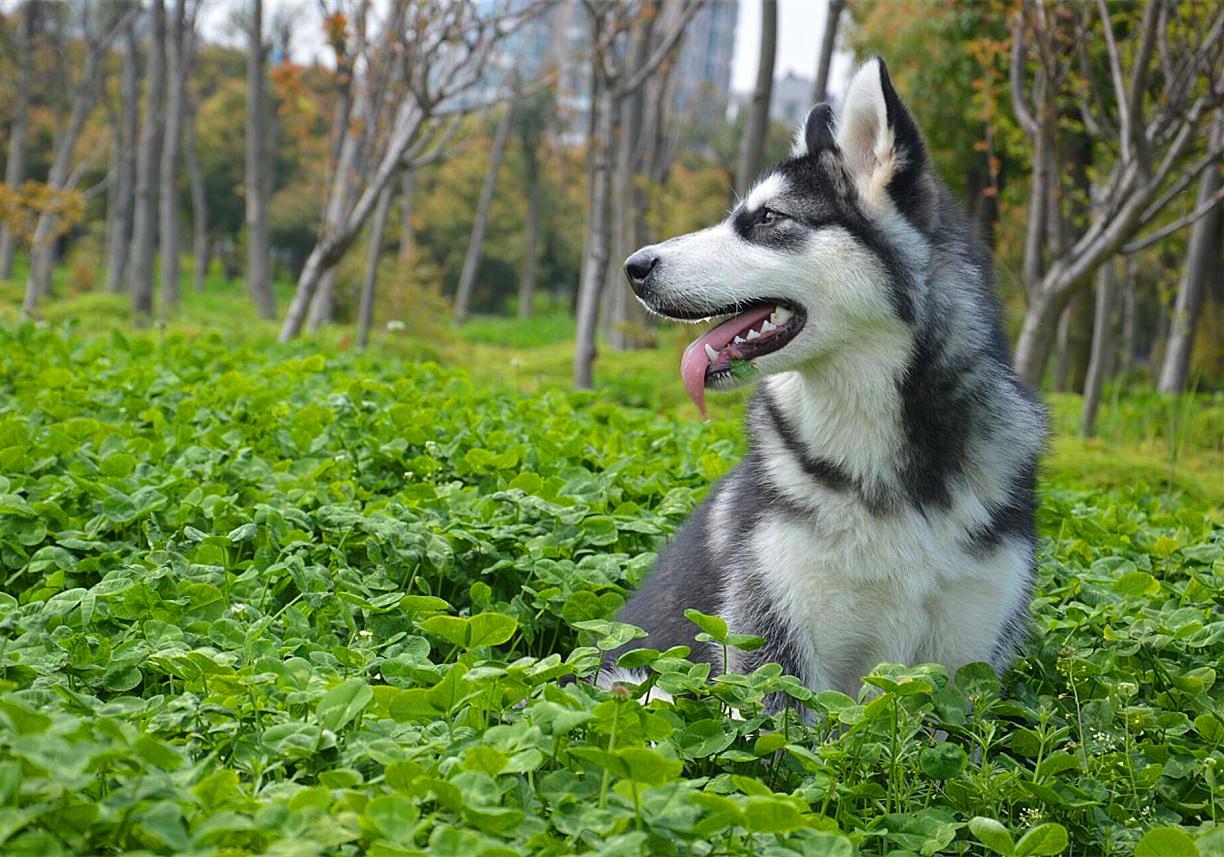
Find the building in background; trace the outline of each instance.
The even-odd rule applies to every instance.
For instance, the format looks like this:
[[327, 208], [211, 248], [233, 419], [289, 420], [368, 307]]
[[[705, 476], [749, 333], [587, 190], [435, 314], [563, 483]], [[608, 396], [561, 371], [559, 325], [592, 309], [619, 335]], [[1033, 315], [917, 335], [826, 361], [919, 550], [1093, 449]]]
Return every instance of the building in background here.
[[772, 98], [770, 106], [770, 119], [791, 126], [797, 126], [803, 123], [812, 105], [813, 80], [796, 74], [789, 70], [784, 76], [774, 80]]
[[[514, 68], [527, 79], [548, 72], [555, 72], [558, 115], [561, 123], [560, 142], [564, 145], [583, 145], [588, 137], [592, 92], [590, 58], [591, 33], [590, 20], [579, 0], [565, 0], [508, 41], [499, 66], [505, 69]], [[739, 3], [715, 2], [703, 5], [687, 28], [680, 47], [672, 85], [674, 110], [683, 111], [699, 108], [724, 115], [731, 100], [730, 85]]]

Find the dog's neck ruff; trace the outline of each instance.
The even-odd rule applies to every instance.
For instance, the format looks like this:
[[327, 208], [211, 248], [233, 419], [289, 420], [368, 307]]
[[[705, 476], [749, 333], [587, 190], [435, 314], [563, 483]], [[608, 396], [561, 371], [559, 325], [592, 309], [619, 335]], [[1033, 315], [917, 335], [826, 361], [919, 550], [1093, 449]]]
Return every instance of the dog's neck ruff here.
[[907, 368], [913, 348], [912, 336], [898, 325], [898, 329], [873, 340], [870, 345], [848, 345], [824, 359], [794, 371], [782, 373], [763, 379], [750, 422], [753, 444], [767, 452], [782, 452], [799, 462], [800, 469], [834, 484], [880, 485], [891, 482], [903, 450], [902, 401], [898, 391], [899, 382]]

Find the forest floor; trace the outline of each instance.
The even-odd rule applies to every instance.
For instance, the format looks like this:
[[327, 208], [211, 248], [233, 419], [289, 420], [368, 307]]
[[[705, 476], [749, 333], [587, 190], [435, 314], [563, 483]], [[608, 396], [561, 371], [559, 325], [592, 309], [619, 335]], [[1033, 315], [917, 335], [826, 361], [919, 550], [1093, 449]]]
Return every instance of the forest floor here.
[[[133, 330], [122, 298], [86, 293], [50, 302], [39, 326], [0, 311], [0, 738], [0, 846], [6, 853], [573, 854], [1216, 855], [1224, 846], [1224, 686], [1216, 681], [1224, 645], [1224, 403], [1218, 395], [1171, 398], [1109, 391], [1095, 440], [1077, 437], [1078, 396], [1049, 397], [1055, 434], [1042, 470], [1041, 551], [1032, 640], [1001, 684], [987, 668], [881, 665], [867, 679], [875, 695], [812, 694], [774, 668], [716, 679], [675, 651], [633, 655], [678, 702], [644, 704], [559, 678], [590, 678], [600, 655], [633, 634], [609, 619], [647, 570], [654, 552], [742, 450], [742, 395], [714, 399], [711, 422], [700, 423], [676, 376], [684, 331], [666, 331], [656, 349], [600, 354], [595, 392], [569, 392], [571, 325], [560, 312], [529, 322], [479, 318], [458, 331], [422, 320], [380, 329], [368, 353], [351, 350], [352, 332], [340, 326], [283, 347], [232, 285], [190, 294], [174, 322]], [[715, 617], [693, 617], [714, 640], [736, 645]], [[0, 306], [16, 306], [20, 288], [0, 282]], [[767, 714], [761, 700], [778, 693], [789, 702], [782, 713]]]

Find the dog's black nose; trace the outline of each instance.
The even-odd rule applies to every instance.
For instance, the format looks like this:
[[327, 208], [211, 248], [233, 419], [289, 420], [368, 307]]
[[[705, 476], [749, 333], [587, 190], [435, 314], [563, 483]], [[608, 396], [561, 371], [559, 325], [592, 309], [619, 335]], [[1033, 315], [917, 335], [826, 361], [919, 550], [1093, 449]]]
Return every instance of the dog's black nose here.
[[658, 262], [658, 258], [652, 250], [644, 249], [633, 253], [625, 262], [624, 268], [631, 287], [635, 293], [640, 293], [644, 287], [647, 278]]

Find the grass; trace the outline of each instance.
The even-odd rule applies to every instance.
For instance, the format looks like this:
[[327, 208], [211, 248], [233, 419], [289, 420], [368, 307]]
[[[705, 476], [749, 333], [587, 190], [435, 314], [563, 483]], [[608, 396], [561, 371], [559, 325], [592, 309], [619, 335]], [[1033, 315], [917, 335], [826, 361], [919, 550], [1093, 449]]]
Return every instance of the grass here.
[[[218, 283], [203, 294], [185, 293], [181, 315], [169, 324], [133, 330], [123, 300], [91, 293], [49, 302], [43, 326], [0, 316], [0, 794], [0, 847], [5, 853], [376, 854], [1044, 855], [1215, 855], [1224, 850], [1224, 697], [1216, 677], [1224, 644], [1224, 540], [1219, 398], [1107, 397], [1097, 440], [1076, 436], [1077, 398], [1051, 399], [1055, 438], [1044, 466], [1034, 638], [1001, 684], [987, 667], [878, 666], [860, 698], [809, 691], [774, 668], [714, 680], [680, 650], [629, 655], [678, 701], [643, 703], [590, 685], [599, 655], [635, 634], [610, 619], [670, 533], [742, 449], [741, 398], [716, 398], [711, 423], [699, 422], [676, 377], [681, 334], [656, 350], [601, 355], [595, 392], [569, 392], [570, 348], [561, 322], [481, 321], [462, 330], [380, 331], [370, 352], [355, 352], [343, 327], [285, 346], [274, 344], [275, 325], [250, 320], [238, 285]], [[748, 645], [710, 616], [691, 616], [718, 646]], [[773, 714], [761, 702], [778, 693], [788, 704]], [[10, 305], [16, 286], [0, 284], [0, 305]]]

